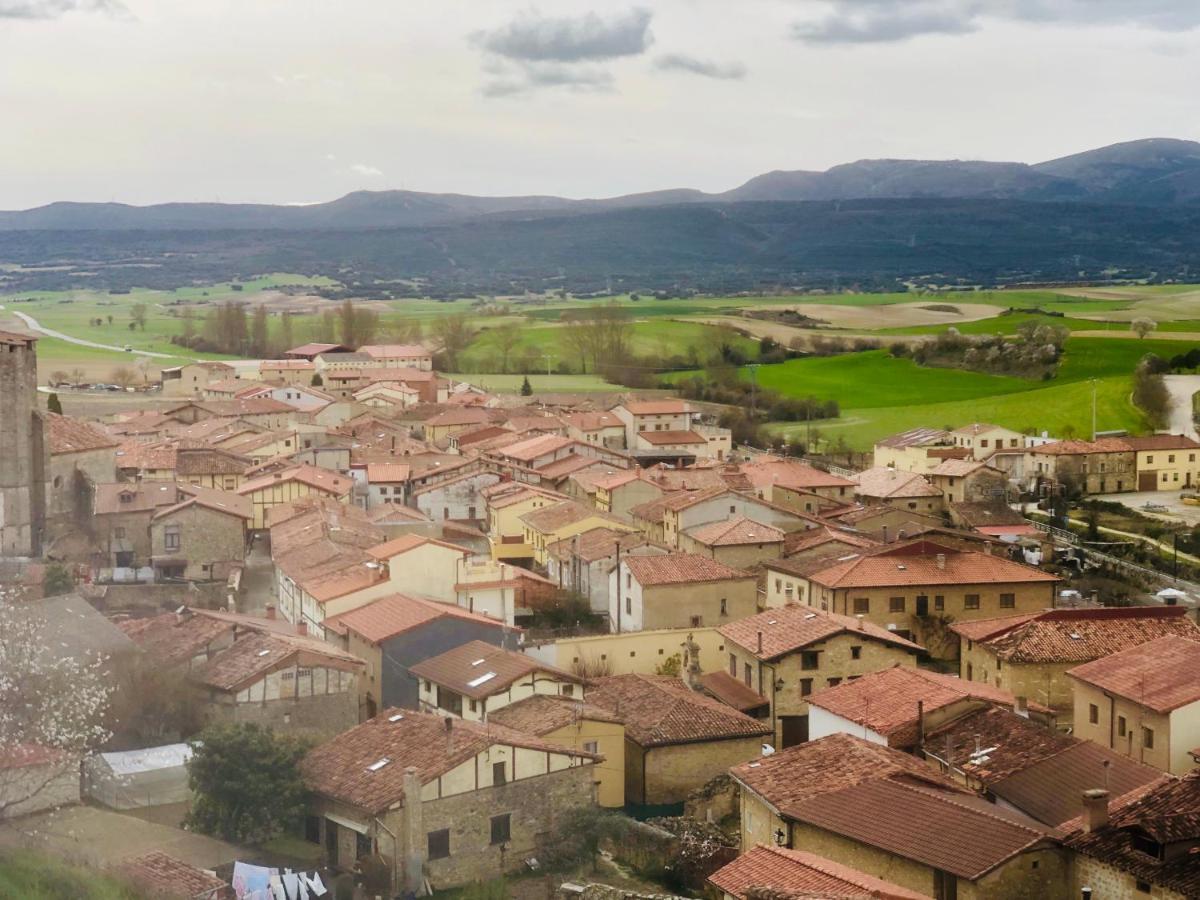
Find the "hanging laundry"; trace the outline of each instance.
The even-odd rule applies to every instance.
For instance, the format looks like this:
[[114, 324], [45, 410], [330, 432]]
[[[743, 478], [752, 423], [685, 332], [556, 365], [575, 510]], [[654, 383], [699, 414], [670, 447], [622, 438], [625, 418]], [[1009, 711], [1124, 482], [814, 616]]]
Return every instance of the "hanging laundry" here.
[[298, 900], [299, 894], [299, 877], [295, 874], [288, 871], [282, 877], [283, 884], [286, 892], [287, 900]]
[[273, 900], [287, 900], [287, 895], [280, 875], [272, 875], [270, 881], [270, 888]]
[[238, 861], [234, 864], [232, 880], [235, 895], [239, 900], [243, 900], [257, 892], [265, 891], [268, 889], [270, 877], [277, 870]]
[[309, 887], [315, 897], [322, 897], [328, 892], [320, 876], [319, 872], [315, 872], [311, 877], [306, 875], [306, 879]]

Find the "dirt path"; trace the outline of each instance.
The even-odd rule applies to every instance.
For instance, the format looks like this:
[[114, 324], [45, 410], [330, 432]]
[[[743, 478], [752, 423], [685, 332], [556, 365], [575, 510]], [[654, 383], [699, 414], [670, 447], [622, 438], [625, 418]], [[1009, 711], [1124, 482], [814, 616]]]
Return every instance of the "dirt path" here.
[[[140, 350], [127, 350], [123, 347], [99, 343], [77, 338], [55, 330], [43, 327], [32, 317], [25, 313], [14, 310], [6, 310], [12, 315], [16, 316], [30, 329], [38, 333], [80, 346], [116, 352], [128, 352], [134, 355], [163, 359], [170, 359], [174, 358], [171, 354]], [[6, 308], [0, 305], [0, 311]]]
[[883, 335], [866, 332], [840, 331], [821, 329], [806, 329], [755, 318], [730, 316], [713, 316], [711, 317], [689, 317], [678, 321], [696, 322], [713, 325], [733, 327], [746, 332], [756, 338], [770, 337], [785, 346], [789, 345], [791, 340], [798, 337], [807, 340], [816, 337], [838, 338], [851, 340], [862, 338], [880, 342], [881, 346], [897, 342], [916, 343], [930, 340], [932, 335]]

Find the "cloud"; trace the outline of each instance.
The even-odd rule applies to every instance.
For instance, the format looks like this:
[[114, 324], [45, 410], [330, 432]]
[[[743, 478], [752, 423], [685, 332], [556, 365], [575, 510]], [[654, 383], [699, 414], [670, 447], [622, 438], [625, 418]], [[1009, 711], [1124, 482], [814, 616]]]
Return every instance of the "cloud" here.
[[492, 68], [494, 77], [483, 85], [483, 95], [490, 97], [502, 97], [520, 95], [542, 88], [562, 88], [576, 92], [593, 93], [613, 91], [614, 77], [606, 70], [593, 67], [568, 66], [557, 64], [536, 64], [526, 63], [517, 66]]
[[683, 54], [665, 54], [655, 60], [656, 68], [666, 71], [680, 71], [714, 79], [735, 80], [743, 78], [747, 71], [745, 65], [739, 62], [724, 63], [698, 58]]
[[0, 0], [0, 19], [16, 19], [37, 20], [54, 19], [71, 12], [95, 12], [122, 15], [127, 13], [126, 7], [118, 0]]
[[349, 166], [349, 171], [354, 174], [367, 177], [382, 177], [384, 173], [379, 169], [373, 166], [362, 163], [354, 163]]
[[806, 0], [805, 6], [823, 9], [824, 15], [793, 23], [792, 35], [796, 40], [816, 44], [857, 44], [895, 42], [925, 35], [951, 35], [971, 33], [979, 29], [985, 19], [1025, 22], [1070, 24], [1077, 27], [1118, 24], [1160, 30], [1192, 29], [1200, 25], [1200, 4], [1193, 0], [825, 0], [815, 4]]
[[567, 63], [604, 60], [638, 55], [645, 52], [654, 40], [649, 28], [653, 13], [643, 8], [633, 8], [626, 12], [605, 18], [593, 12], [579, 17], [546, 17], [535, 11], [523, 13], [506, 25], [489, 31], [481, 31], [472, 36], [474, 43], [488, 53], [515, 61]]

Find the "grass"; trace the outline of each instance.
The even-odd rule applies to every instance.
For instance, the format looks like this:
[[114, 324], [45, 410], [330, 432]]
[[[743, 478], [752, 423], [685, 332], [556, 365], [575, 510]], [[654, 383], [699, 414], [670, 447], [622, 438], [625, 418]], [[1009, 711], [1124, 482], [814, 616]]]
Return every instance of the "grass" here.
[[1090, 378], [1131, 374], [1141, 358], [1148, 353], [1154, 353], [1167, 360], [1176, 355], [1185, 353], [1196, 346], [1195, 342], [1148, 337], [1144, 339], [1128, 338], [1084, 338], [1070, 338], [1066, 343], [1065, 355], [1057, 376], [1057, 381], [1070, 381]]
[[[538, 393], [547, 393], [619, 392], [625, 389], [607, 382], [595, 375], [543, 375], [533, 374], [528, 377], [534, 391]], [[523, 381], [526, 376], [521, 374], [445, 374], [447, 378], [458, 381], [465, 381], [490, 391], [501, 393], [519, 393]]]
[[1, 851], [0, 856], [0, 897], [20, 898], [24, 900], [61, 900], [66, 897], [75, 900], [139, 900], [145, 896], [119, 880], [90, 868], [76, 867], [52, 857], [25, 851]]

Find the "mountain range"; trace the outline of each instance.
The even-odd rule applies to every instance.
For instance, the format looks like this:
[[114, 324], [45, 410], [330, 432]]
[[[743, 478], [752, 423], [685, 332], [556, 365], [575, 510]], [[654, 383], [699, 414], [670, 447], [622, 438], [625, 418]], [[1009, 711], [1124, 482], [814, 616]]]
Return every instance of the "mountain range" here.
[[969, 161], [863, 160], [822, 171], [774, 171], [760, 175], [729, 191], [714, 194], [690, 189], [673, 189], [601, 199], [572, 199], [550, 196], [487, 197], [407, 191], [358, 191], [327, 203], [299, 206], [260, 204], [177, 203], [138, 206], [113, 203], [58, 202], [28, 210], [0, 212], [0, 230], [142, 230], [146, 231], [268, 229], [307, 230], [426, 227], [459, 224], [487, 216], [555, 216], [694, 204], [868, 200], [983, 200], [1169, 206], [1200, 202], [1200, 142], [1158, 138], [1117, 144], [1037, 164]]

